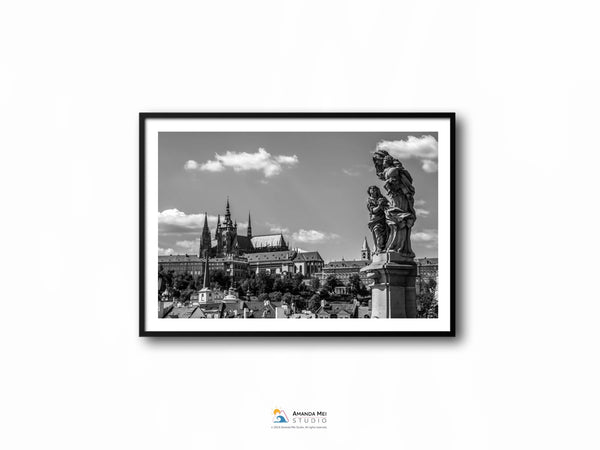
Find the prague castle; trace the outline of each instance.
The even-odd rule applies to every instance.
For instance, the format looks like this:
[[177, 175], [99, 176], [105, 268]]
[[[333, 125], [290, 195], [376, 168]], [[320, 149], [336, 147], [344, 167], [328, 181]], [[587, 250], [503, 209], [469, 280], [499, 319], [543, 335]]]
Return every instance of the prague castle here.
[[232, 220], [229, 199], [227, 200], [223, 223], [219, 214], [213, 236], [208, 226], [207, 213], [205, 215], [198, 253], [194, 255], [171, 255], [158, 257], [159, 266], [164, 270], [179, 273], [189, 273], [195, 276], [203, 275], [204, 269], [204, 259], [208, 254], [210, 271], [222, 270], [235, 281], [246, 278], [250, 272], [258, 273], [265, 272], [278, 274], [289, 273], [299, 273], [306, 277], [311, 277], [322, 271], [324, 262], [318, 252], [298, 252], [290, 248], [281, 233], [260, 235], [253, 235], [250, 214], [248, 216], [248, 226], [246, 235], [238, 234], [237, 221]]
[[214, 238], [215, 239], [211, 239], [211, 235], [208, 225], [206, 212], [198, 256], [205, 258], [207, 251], [210, 257], [221, 257], [229, 255], [238, 256], [242, 256], [249, 253], [286, 251], [290, 250], [281, 233], [275, 234], [261, 235], [253, 236], [252, 232], [251, 217], [249, 212], [248, 219], [247, 235], [245, 236], [238, 234], [237, 220], [232, 222], [229, 201], [227, 198], [225, 218], [222, 225], [220, 214], [218, 218]]

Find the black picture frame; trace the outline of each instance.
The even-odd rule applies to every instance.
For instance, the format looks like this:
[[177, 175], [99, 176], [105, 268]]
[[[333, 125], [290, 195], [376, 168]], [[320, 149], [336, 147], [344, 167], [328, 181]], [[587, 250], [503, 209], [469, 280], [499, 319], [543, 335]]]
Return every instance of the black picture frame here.
[[[241, 337], [255, 336], [292, 337], [312, 336], [319, 337], [346, 337], [357, 336], [380, 337], [404, 336], [409, 337], [427, 336], [432, 337], [456, 337], [456, 274], [455, 197], [456, 193], [455, 182], [456, 154], [456, 114], [452, 112], [213, 112], [139, 112], [139, 119], [139, 319], [139, 337], [214, 337], [218, 336]], [[279, 118], [308, 119], [356, 118], [361, 119], [448, 119], [450, 127], [450, 276], [451, 283], [450, 292], [450, 329], [446, 331], [221, 331], [152, 331], [146, 329], [146, 275], [145, 271], [146, 257], [146, 123], [147, 119], [216, 119], [233, 119], [275, 119]]]

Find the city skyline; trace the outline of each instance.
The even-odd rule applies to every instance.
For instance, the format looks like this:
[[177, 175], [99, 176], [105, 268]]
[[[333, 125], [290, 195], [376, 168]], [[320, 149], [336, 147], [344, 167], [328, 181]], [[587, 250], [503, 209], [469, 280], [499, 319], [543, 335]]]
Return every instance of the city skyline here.
[[239, 234], [245, 235], [249, 211], [252, 216], [252, 235], [282, 233], [290, 246], [306, 251], [318, 251], [326, 261], [344, 259], [360, 259], [360, 249], [365, 236], [372, 248], [373, 242], [367, 225], [366, 192], [369, 185], [384, 186], [375, 174], [371, 158], [372, 151], [379, 147], [400, 158], [413, 177], [416, 191], [415, 203], [418, 219], [413, 230], [413, 247], [418, 257], [437, 257], [437, 133], [424, 131], [409, 133], [392, 132], [264, 133], [169, 132], [159, 134], [159, 254], [197, 254], [206, 211], [213, 236], [218, 213], [223, 217], [228, 196], [233, 220], [237, 220]]

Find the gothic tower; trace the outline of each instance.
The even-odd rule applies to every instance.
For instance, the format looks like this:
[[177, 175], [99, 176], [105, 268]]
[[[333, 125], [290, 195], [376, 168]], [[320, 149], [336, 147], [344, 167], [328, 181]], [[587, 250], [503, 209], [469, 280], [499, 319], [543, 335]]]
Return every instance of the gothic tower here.
[[250, 213], [249, 211], [248, 220], [247, 237], [250, 239], [252, 239], [252, 233], [251, 218]]
[[202, 257], [210, 253], [211, 247], [211, 237], [207, 221], [207, 213], [205, 212], [204, 224], [201, 239], [200, 248], [198, 256]]
[[224, 224], [225, 228], [225, 239], [224, 252], [227, 254], [231, 254], [233, 249], [235, 233], [234, 225], [231, 219], [231, 215], [229, 202], [229, 198], [227, 196], [226, 211]]
[[367, 238], [365, 237], [361, 251], [361, 259], [366, 260], [371, 260], [371, 251], [367, 241]]

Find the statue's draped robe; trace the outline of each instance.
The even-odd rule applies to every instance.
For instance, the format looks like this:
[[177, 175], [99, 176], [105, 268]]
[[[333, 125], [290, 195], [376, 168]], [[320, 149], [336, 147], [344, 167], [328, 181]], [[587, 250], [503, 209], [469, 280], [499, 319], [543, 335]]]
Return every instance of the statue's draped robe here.
[[389, 251], [398, 251], [403, 255], [410, 258], [414, 258], [414, 253], [411, 248], [410, 237], [410, 231], [416, 219], [416, 214], [414, 208], [414, 189], [411, 176], [406, 170], [400, 167], [393, 166], [385, 168], [382, 174], [385, 181], [385, 187], [392, 201], [390, 206], [386, 211], [386, 217], [389, 228], [388, 237], [386, 248]]
[[389, 205], [388, 201], [384, 197], [383, 208], [380, 212], [374, 212], [373, 209], [379, 206], [379, 198], [370, 198], [367, 204], [367, 208], [371, 214], [370, 215], [370, 219], [368, 226], [372, 233], [374, 242], [375, 243], [376, 253], [378, 253], [385, 250], [388, 237], [386, 219], [387, 221], [385, 210]]

